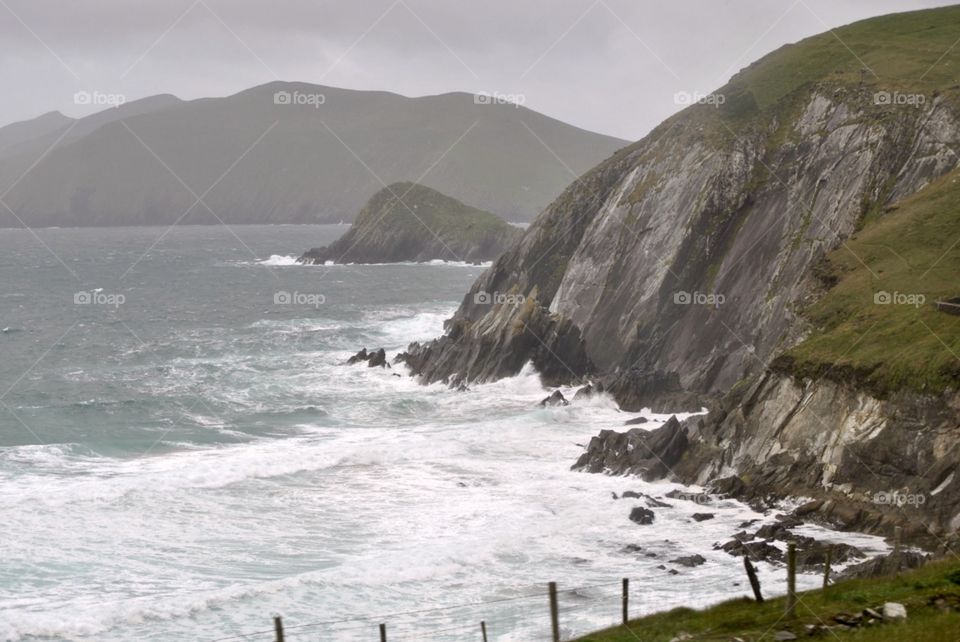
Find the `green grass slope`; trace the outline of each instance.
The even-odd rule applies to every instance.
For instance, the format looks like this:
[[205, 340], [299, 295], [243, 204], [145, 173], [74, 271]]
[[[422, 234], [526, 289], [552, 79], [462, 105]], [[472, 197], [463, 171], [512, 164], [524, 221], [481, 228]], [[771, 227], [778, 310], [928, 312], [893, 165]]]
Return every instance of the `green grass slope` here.
[[853, 379], [881, 395], [903, 388], [934, 393], [960, 386], [960, 317], [938, 312], [932, 302], [960, 295], [960, 170], [955, 170], [869, 223], [854, 238], [828, 256], [826, 278], [837, 282], [824, 297], [805, 312], [816, 328], [806, 340], [787, 352], [778, 363], [800, 375]]
[[[844, 612], [856, 615], [866, 608], [875, 608], [887, 602], [899, 602], [906, 606], [908, 613], [907, 621], [883, 623], [848, 631], [838, 627], [813, 639], [836, 640], [840, 642], [957, 642], [960, 638], [960, 562], [953, 560], [936, 563], [898, 577], [843, 582], [825, 590], [800, 593], [796, 620], [784, 619], [785, 597], [759, 604], [747, 599], [737, 599], [700, 611], [682, 608], [631, 621], [628, 626], [617, 627], [579, 638], [576, 642], [631, 642], [666, 641], [686, 633], [690, 642], [727, 642], [737, 638], [749, 642], [772, 641], [776, 632], [789, 629], [800, 639], [807, 639], [805, 625], [835, 624], [830, 618]], [[933, 603], [942, 597], [948, 608], [943, 610]]]

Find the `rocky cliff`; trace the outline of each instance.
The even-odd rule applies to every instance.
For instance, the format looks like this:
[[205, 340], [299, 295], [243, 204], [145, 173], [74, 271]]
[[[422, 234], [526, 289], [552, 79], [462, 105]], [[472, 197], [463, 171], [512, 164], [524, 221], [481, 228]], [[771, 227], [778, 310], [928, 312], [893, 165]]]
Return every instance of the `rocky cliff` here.
[[420, 262], [435, 260], [462, 261], [490, 261], [502, 254], [521, 234], [521, 230], [492, 213], [474, 208], [423, 185], [401, 182], [386, 187], [376, 193], [362, 209], [348, 232], [329, 247], [311, 249], [298, 259], [301, 263], [320, 264], [330, 261], [338, 263], [382, 263], [407, 261]]
[[[823, 292], [815, 269], [828, 251], [843, 245], [871, 209], [895, 202], [953, 168], [958, 158], [952, 148], [960, 141], [957, 94], [950, 72], [927, 74], [925, 91], [908, 105], [888, 96], [904, 96], [878, 60], [874, 78], [829, 35], [781, 49], [741, 72], [714, 95], [723, 98], [691, 106], [572, 184], [529, 228], [523, 238], [476, 282], [448, 326], [448, 336], [428, 345], [412, 347], [418, 371], [426, 380], [454, 379], [485, 380], [514, 374], [549, 341], [529, 341], [525, 359], [511, 340], [520, 330], [537, 336], [567, 326], [569, 352], [552, 350], [569, 380], [591, 373], [627, 381], [618, 397], [623, 405], [638, 407], [654, 401], [633, 381], [648, 384], [658, 393], [664, 389], [721, 394], [743, 378], [762, 371], [770, 359], [802, 337], [808, 328], [797, 312]], [[946, 18], [958, 23], [960, 11], [953, 9], [915, 14], [932, 29]], [[900, 17], [880, 19], [883, 28], [907, 38], [916, 26]], [[536, 327], [525, 321], [533, 306], [542, 322]], [[924, 69], [925, 58], [906, 67]]]
[[712, 413], [656, 437], [608, 431], [593, 441], [578, 466], [585, 470], [673, 477], [685, 482], [707, 483], [744, 498], [792, 495], [819, 497], [807, 510], [847, 527], [890, 531], [898, 523], [936, 542], [960, 528], [960, 481], [953, 472], [960, 460], [951, 447], [960, 435], [960, 326], [922, 301], [957, 295], [960, 188], [955, 189], [960, 131], [960, 85], [954, 75], [960, 56], [951, 46], [960, 23], [960, 9], [952, 7], [872, 19], [780, 49], [740, 72], [707, 100], [690, 107], [576, 181], [533, 223], [521, 240], [478, 279], [439, 340], [410, 347], [408, 363], [425, 380], [487, 380], [515, 374], [526, 361], [551, 364], [544, 381], [600, 380], [625, 409], [690, 409], [695, 395], [713, 406]]

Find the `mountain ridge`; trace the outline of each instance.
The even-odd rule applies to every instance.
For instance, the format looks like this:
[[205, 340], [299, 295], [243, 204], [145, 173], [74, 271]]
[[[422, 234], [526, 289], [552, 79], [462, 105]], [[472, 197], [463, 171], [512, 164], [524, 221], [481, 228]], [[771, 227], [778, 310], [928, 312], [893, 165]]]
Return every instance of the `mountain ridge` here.
[[[173, 97], [143, 99], [72, 122], [73, 130], [10, 193], [6, 200], [28, 225], [76, 225], [171, 224], [182, 216], [182, 223], [319, 223], [349, 220], [374, 190], [398, 180], [418, 180], [430, 187], [513, 220], [527, 220], [542, 209], [570, 179], [568, 169], [554, 159], [555, 152], [576, 172], [585, 170], [627, 142], [589, 132], [521, 107], [477, 103], [467, 94], [453, 93], [412, 99], [391, 93], [333, 88], [305, 83], [271, 82], [224, 97], [182, 101]], [[35, 140], [27, 152], [0, 160], [0, 181], [11, 185], [65, 130]], [[194, 203], [205, 192], [203, 203]]]

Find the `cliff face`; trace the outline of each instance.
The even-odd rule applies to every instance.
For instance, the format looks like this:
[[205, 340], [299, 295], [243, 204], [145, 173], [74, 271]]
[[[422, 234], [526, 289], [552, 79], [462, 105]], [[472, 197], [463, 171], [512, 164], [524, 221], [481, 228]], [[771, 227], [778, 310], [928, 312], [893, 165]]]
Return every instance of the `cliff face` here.
[[330, 261], [341, 263], [382, 263], [407, 261], [420, 262], [434, 260], [463, 261], [488, 261], [497, 257], [521, 235], [521, 230], [489, 212], [474, 208], [425, 186], [407, 182], [390, 185], [377, 192], [360, 212], [348, 233], [328, 247], [311, 249], [298, 259], [301, 263], [320, 264]]
[[[488, 380], [515, 374], [526, 361], [546, 365], [545, 382], [599, 380], [624, 409], [690, 410], [693, 395], [724, 400], [709, 415], [656, 438], [604, 431], [577, 464], [585, 470], [673, 477], [686, 482], [712, 482], [741, 497], [812, 495], [824, 500], [810, 510], [850, 528], [889, 530], [895, 522], [937, 538], [960, 528], [960, 479], [951, 473], [960, 461], [950, 447], [960, 435], [960, 408], [956, 395], [960, 378], [960, 327], [930, 306], [887, 305], [892, 292], [956, 297], [960, 195], [957, 145], [960, 134], [960, 87], [954, 73], [960, 54], [953, 50], [960, 9], [952, 7], [867, 20], [778, 50], [739, 73], [710, 100], [693, 105], [576, 181], [532, 224], [521, 240], [478, 279], [439, 340], [410, 347], [409, 365], [424, 381]], [[876, 493], [923, 496], [925, 505], [883, 507]], [[653, 460], [647, 455], [656, 443], [670, 446]], [[649, 472], [666, 461], [669, 471]]]
[[702, 114], [711, 106], [697, 106], [675, 117], [632, 148], [601, 165], [572, 186], [532, 225], [519, 244], [497, 261], [472, 288], [451, 323], [461, 339], [422, 349], [436, 353], [426, 361], [445, 363], [443, 368], [427, 368], [428, 380], [454, 376], [469, 379], [486, 379], [516, 374], [516, 355], [501, 367], [475, 369], [474, 346], [489, 341], [491, 324], [506, 327], [526, 312], [518, 305], [511, 315], [477, 302], [479, 293], [521, 293], [556, 318], [579, 328], [587, 356], [600, 372], [655, 371], [676, 375], [684, 389], [719, 393], [760, 368], [780, 349], [799, 335], [796, 307], [817, 291], [811, 268], [855, 230], [867, 203], [891, 201], [915, 191], [955, 165], [956, 157], [950, 148], [960, 136], [953, 104], [936, 98], [923, 108], [893, 110], [872, 104], [870, 89], [811, 89], [793, 121], [781, 124], [774, 116], [735, 130], [720, 115]]

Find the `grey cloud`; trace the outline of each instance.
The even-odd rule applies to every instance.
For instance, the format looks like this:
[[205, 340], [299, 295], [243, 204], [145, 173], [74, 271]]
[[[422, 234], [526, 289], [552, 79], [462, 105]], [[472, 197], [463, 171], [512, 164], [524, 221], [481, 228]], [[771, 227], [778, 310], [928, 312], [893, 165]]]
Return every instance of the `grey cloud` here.
[[496, 91], [525, 95], [527, 106], [582, 127], [627, 138], [638, 138], [678, 108], [671, 99], [677, 91], [710, 91], [746, 64], [781, 45], [869, 15], [950, 4], [941, 0], [853, 0], [841, 3], [828, 0], [677, 0], [670, 2], [639, 2], [635, 0], [497, 0], [479, 3], [456, 0], [200, 0], [86, 0], [69, 4], [57, 0], [5, 0], [11, 11], [0, 5], [0, 67], [9, 94], [0, 109], [0, 122], [25, 119], [56, 108], [71, 116], [85, 113], [71, 101], [74, 91], [97, 88], [134, 98], [169, 92], [187, 99], [231, 93], [278, 78], [418, 95], [458, 91]]

